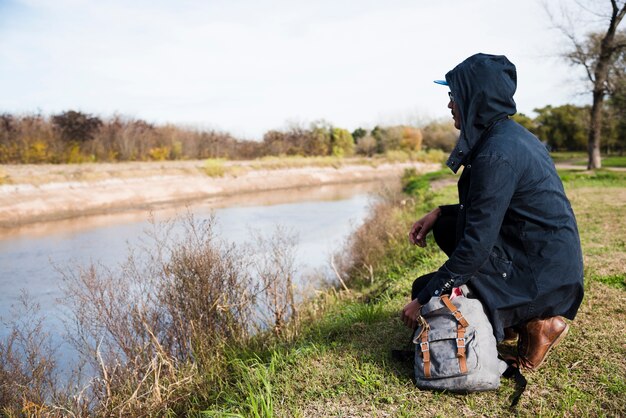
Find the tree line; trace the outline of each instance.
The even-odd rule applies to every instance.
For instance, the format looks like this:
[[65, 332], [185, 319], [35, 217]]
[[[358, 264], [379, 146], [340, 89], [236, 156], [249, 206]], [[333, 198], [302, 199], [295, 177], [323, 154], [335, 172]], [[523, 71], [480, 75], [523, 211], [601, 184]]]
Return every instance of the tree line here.
[[268, 156], [373, 156], [399, 150], [409, 154], [419, 151], [423, 148], [452, 149], [457, 135], [452, 125], [446, 121], [434, 122], [422, 128], [404, 125], [392, 126], [377, 126], [371, 130], [359, 128], [352, 132], [323, 121], [312, 123], [308, 126], [294, 125], [282, 130], [270, 130], [264, 134], [262, 141], [240, 139], [226, 132], [186, 128], [170, 124], [160, 125], [118, 115], [105, 119], [75, 110], [70, 110], [48, 117], [39, 114], [17, 115], [6, 113], [0, 115], [0, 164], [41, 163], [64, 163], [173, 160], [218, 158], [231, 159], [252, 159]]
[[[281, 130], [270, 130], [264, 134], [262, 142], [237, 138], [226, 132], [186, 128], [170, 124], [156, 125], [140, 119], [127, 118], [117, 115], [106, 120], [90, 114], [71, 110], [47, 117], [38, 114], [24, 115], [0, 114], [0, 164], [41, 163], [65, 163], [174, 160], [218, 158], [235, 160], [252, 159], [268, 156], [328, 156], [347, 157], [355, 155], [371, 157], [396, 152], [411, 154], [427, 148], [451, 151], [459, 134], [449, 120], [436, 120], [420, 127], [404, 125], [376, 126], [372, 129], [358, 128], [351, 132], [323, 121], [314, 122], [307, 126], [293, 125]], [[587, 149], [587, 141], [590, 128], [590, 107], [567, 104], [555, 107], [550, 105], [534, 110], [535, 117], [517, 113], [513, 118], [532, 132], [553, 151], [579, 151]], [[622, 155], [626, 147], [626, 94], [616, 94], [604, 103], [604, 116], [602, 121], [603, 152], [607, 154], [618, 153]]]

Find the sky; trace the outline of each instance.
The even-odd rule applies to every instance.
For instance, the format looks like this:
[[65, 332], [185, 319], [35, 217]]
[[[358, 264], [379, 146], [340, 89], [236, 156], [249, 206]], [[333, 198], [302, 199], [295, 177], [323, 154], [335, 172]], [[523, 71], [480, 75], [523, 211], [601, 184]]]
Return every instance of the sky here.
[[[551, 105], [588, 103], [582, 72], [558, 57], [568, 43], [552, 23], [540, 0], [389, 0], [383, 1], [357, 0], [202, 0], [0, 0], [0, 113], [39, 113], [49, 115], [72, 109], [106, 118], [118, 114], [159, 124], [172, 123], [188, 127], [226, 131], [242, 139], [261, 139], [265, 131], [322, 120], [349, 130], [381, 124], [422, 124], [432, 119], [449, 117], [446, 88], [433, 83], [465, 58], [478, 52], [506, 55], [518, 68], [518, 89], [515, 97], [519, 111], [530, 115], [535, 108]], [[595, 23], [574, 18], [579, 34]], [[562, 0], [565, 8], [577, 9], [576, 0]]]

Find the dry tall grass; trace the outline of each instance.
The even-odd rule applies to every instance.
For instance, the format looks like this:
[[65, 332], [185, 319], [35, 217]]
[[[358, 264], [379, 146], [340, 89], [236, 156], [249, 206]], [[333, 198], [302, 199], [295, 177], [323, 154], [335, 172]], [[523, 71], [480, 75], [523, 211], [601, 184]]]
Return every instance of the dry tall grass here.
[[0, 341], [0, 406], [21, 404], [34, 410], [45, 404], [46, 400], [56, 396], [57, 382], [55, 378], [56, 365], [54, 360], [55, 352], [50, 339], [43, 327], [43, 319], [38, 305], [31, 302], [31, 297], [23, 291], [13, 310], [12, 319], [10, 319], [10, 333], [4, 340]]
[[226, 353], [228, 348], [243, 345], [258, 329], [271, 329], [280, 337], [290, 316], [296, 315], [293, 290], [295, 238], [278, 230], [271, 238], [259, 238], [260, 247], [237, 246], [218, 239], [214, 233], [215, 219], [198, 221], [190, 215], [182, 221], [175, 220], [160, 224], [153, 223], [143, 246], [130, 251], [128, 258], [119, 268], [93, 264], [83, 268], [63, 270], [65, 303], [71, 312], [68, 322], [70, 341], [80, 355], [76, 377], [67, 388], [54, 379], [58, 371], [54, 363], [54, 351], [44, 344], [49, 340], [43, 331], [40, 318], [33, 313], [12, 324], [13, 333], [0, 346], [0, 400], [5, 416], [17, 416], [34, 411], [41, 415], [160, 416], [179, 408], [191, 399], [213, 391], [223, 383], [230, 372]]
[[[373, 282], [375, 276], [384, 276], [389, 267], [402, 262], [410, 252], [407, 248], [407, 233], [414, 218], [407, 217], [407, 213], [413, 211], [424, 203], [425, 195], [431, 193], [428, 184], [426, 184], [427, 189], [421, 196], [407, 196], [398, 188], [388, 188], [380, 191], [376, 199], [372, 201], [367, 216], [362, 225], [351, 234], [341, 251], [335, 256], [337, 260], [337, 273], [347, 282], [356, 282], [348, 285], [354, 286], [363, 281]], [[418, 175], [413, 171], [414, 176]]]

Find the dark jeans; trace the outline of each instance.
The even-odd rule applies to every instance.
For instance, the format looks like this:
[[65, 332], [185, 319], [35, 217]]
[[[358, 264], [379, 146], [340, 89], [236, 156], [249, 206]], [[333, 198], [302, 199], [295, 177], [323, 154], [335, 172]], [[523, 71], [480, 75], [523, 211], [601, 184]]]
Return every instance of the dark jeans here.
[[[456, 234], [457, 214], [442, 214], [437, 220], [433, 227], [433, 234], [437, 244], [449, 257], [453, 252], [457, 244], [456, 239]], [[415, 299], [423, 288], [427, 285], [430, 279], [434, 276], [435, 272], [418, 277], [412, 285], [411, 299]]]

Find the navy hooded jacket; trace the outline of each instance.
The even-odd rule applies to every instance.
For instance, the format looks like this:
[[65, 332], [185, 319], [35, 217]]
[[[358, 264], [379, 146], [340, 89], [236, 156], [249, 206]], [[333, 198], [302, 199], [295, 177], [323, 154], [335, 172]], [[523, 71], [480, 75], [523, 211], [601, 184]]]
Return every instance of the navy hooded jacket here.
[[544, 145], [531, 133], [508, 117], [517, 112], [513, 98], [517, 82], [515, 66], [504, 56], [477, 54], [462, 62], [445, 76], [461, 117], [461, 133], [456, 146], [446, 163], [455, 173], [462, 164], [464, 168], [458, 183], [459, 205], [441, 207], [443, 211], [458, 211], [457, 246], [447, 262], [442, 266], [418, 296], [418, 300], [422, 305], [445, 290], [468, 282], [486, 307], [498, 340], [503, 340], [503, 328], [521, 324], [531, 319], [561, 315], [573, 320], [583, 297], [583, 268], [581, 247], [575, 217], [553, 163]]

